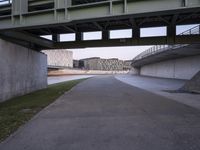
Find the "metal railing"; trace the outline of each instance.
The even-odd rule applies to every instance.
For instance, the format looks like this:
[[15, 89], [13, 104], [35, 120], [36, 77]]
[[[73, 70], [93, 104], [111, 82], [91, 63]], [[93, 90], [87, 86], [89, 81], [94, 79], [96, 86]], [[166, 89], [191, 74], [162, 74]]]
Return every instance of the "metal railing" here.
[[[136, 56], [133, 60], [136, 61], [147, 57], [155, 54], [161, 53], [161, 52], [175, 49], [187, 46], [190, 44], [176, 44], [174, 45], [157, 45], [150, 48]], [[178, 35], [178, 36], [187, 35], [199, 35], [200, 33], [200, 25], [198, 25], [190, 29], [185, 31]]]

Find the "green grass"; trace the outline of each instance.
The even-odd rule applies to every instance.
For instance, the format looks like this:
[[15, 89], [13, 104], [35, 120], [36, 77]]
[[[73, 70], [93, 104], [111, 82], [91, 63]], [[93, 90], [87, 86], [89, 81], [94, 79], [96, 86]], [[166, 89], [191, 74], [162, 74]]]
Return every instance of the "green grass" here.
[[11, 134], [15, 131], [22, 125], [24, 124], [33, 117], [33, 116], [55, 100], [62, 95], [67, 91], [68, 91], [73, 87], [85, 79], [80, 79], [82, 80], [77, 80], [65, 82], [48, 86], [46, 89], [41, 90], [22, 96], [14, 98], [4, 102], [0, 103], [0, 142], [2, 141]]

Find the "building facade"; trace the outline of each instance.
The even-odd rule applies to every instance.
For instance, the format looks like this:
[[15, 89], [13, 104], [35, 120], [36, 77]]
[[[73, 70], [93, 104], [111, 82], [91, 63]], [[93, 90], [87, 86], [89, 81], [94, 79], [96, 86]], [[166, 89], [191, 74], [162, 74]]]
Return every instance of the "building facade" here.
[[132, 66], [132, 60], [126, 60], [125, 62], [124, 60], [124, 65], [123, 70], [131, 70], [132, 68], [131, 64]]
[[47, 56], [48, 63], [48, 67], [57, 67], [72, 68], [73, 66], [73, 53], [72, 51], [64, 50], [43, 50], [42, 52], [46, 54]]
[[[79, 68], [85, 69], [88, 70], [96, 70], [113, 71], [120, 71], [125, 69], [123, 68], [126, 68], [126, 71], [128, 67], [126, 67], [124, 67], [128, 65], [127, 64], [125, 61], [117, 59], [118, 58], [106, 59], [102, 59], [98, 57], [91, 57], [93, 58], [81, 59], [79, 62]], [[130, 66], [131, 68], [131, 65]]]

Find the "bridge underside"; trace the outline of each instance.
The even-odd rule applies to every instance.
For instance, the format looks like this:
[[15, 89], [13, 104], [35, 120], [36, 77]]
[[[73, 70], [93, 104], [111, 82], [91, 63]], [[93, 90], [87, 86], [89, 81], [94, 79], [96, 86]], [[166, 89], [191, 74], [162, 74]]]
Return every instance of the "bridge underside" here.
[[[140, 45], [172, 44], [191, 44], [200, 42], [200, 31], [196, 34], [187, 33], [184, 35], [176, 35], [176, 25], [196, 24], [200, 24], [200, 2], [193, 0], [170, 0], [156, 1], [158, 0], [144, 1], [136, 1], [120, 0], [112, 1], [108, 0], [84, 1], [77, 0], [67, 1], [63, 0], [57, 1], [50, 1], [52, 0], [38, 2], [33, 0], [29, 1], [25, 0], [22, 6], [19, 6], [18, 1], [14, 0], [12, 6], [12, 10], [5, 15], [5, 10], [2, 15], [0, 7], [0, 18], [1, 22], [0, 29], [0, 37], [6, 40], [28, 47], [39, 50], [44, 49], [80, 48], [93, 47], [125, 46]], [[154, 27], [159, 27], [163, 26], [167, 27], [167, 35], [160, 37], [141, 37], [140, 30], [141, 28]], [[118, 30], [121, 29], [132, 29], [132, 38], [112, 39], [109, 37], [110, 30]], [[92, 31], [102, 31], [102, 40], [83, 40], [83, 32], [89, 32]], [[76, 41], [66, 42], [59, 42], [59, 34], [67, 34], [69, 33], [75, 33], [76, 37]], [[39, 37], [42, 35], [53, 35], [53, 40], [49, 40]]]

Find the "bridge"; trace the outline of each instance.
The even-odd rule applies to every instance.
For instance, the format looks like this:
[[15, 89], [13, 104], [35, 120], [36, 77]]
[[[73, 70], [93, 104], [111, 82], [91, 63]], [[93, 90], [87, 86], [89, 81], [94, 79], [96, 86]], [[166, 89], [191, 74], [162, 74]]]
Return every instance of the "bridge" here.
[[[200, 93], [200, 25], [195, 27], [180, 34], [176, 31], [179, 25], [200, 24], [200, 0], [0, 0], [0, 150], [36, 150], [40, 149], [47, 150], [78, 150], [82, 149], [93, 150], [101, 149], [128, 150], [145, 150], [149, 149], [158, 150], [200, 150], [200, 102], [200, 96], [190, 92]], [[73, 55], [65, 53], [60, 49], [84, 48], [89, 47], [134, 46], [135, 45], [156, 45], [139, 55], [133, 60], [133, 65], [141, 75], [158, 77], [173, 78], [165, 79], [141, 77], [131, 75], [107, 76], [97, 76], [83, 82], [71, 89], [77, 81], [59, 85], [53, 85], [47, 88], [47, 55], [41, 51], [60, 51], [56, 54], [51, 54], [60, 61], [70, 66], [70, 62], [63, 62], [63, 58]], [[162, 36], [142, 36], [143, 29], [156, 28], [163, 27], [166, 33]], [[126, 38], [111, 38], [112, 30], [129, 29], [132, 35]], [[101, 39], [84, 39], [84, 33], [94, 31], [101, 32]], [[75, 34], [75, 41], [62, 41], [61, 34]], [[2, 137], [6, 137], [18, 128], [20, 129], [1, 144]], [[40, 110], [40, 114], [35, 116], [29, 123], [19, 128], [25, 122]], [[52, 40], [44, 39], [44, 35], [52, 35]], [[53, 62], [52, 65], [60, 67], [58, 63]], [[189, 93], [175, 93], [180, 91]], [[91, 64], [96, 64], [92, 59]], [[96, 61], [97, 65], [102, 61]], [[10, 99], [7, 103], [1, 103]], [[86, 73], [89, 71], [79, 70]], [[57, 101], [50, 105], [53, 100]], [[27, 94], [35, 91], [39, 92]]]
[[[182, 44], [197, 43], [200, 41], [199, 34], [176, 35], [176, 26], [178, 25], [195, 24], [200, 23], [200, 1], [196, 0], [164, 0], [160, 1], [156, 0], [141, 0], [143, 1], [132, 0], [64, 0], [1, 0], [0, 13], [0, 36], [4, 39], [24, 46], [35, 50], [48, 49], [74, 48], [97, 47], [120, 46], [145, 45], [166, 44]], [[151, 37], [141, 37], [140, 32], [142, 28], [157, 27], [161, 27], [159, 26], [166, 27], [167, 36]], [[128, 29], [132, 30], [132, 38], [111, 39], [109, 35], [111, 30], [117, 30], [120, 29]], [[98, 40], [83, 40], [83, 32], [90, 32], [92, 31], [100, 31], [102, 34], [102, 39]], [[68, 34], [73, 32], [76, 36], [76, 40], [72, 41], [60, 42], [60, 34]], [[39, 37], [43, 35], [53, 35], [53, 41]]]

